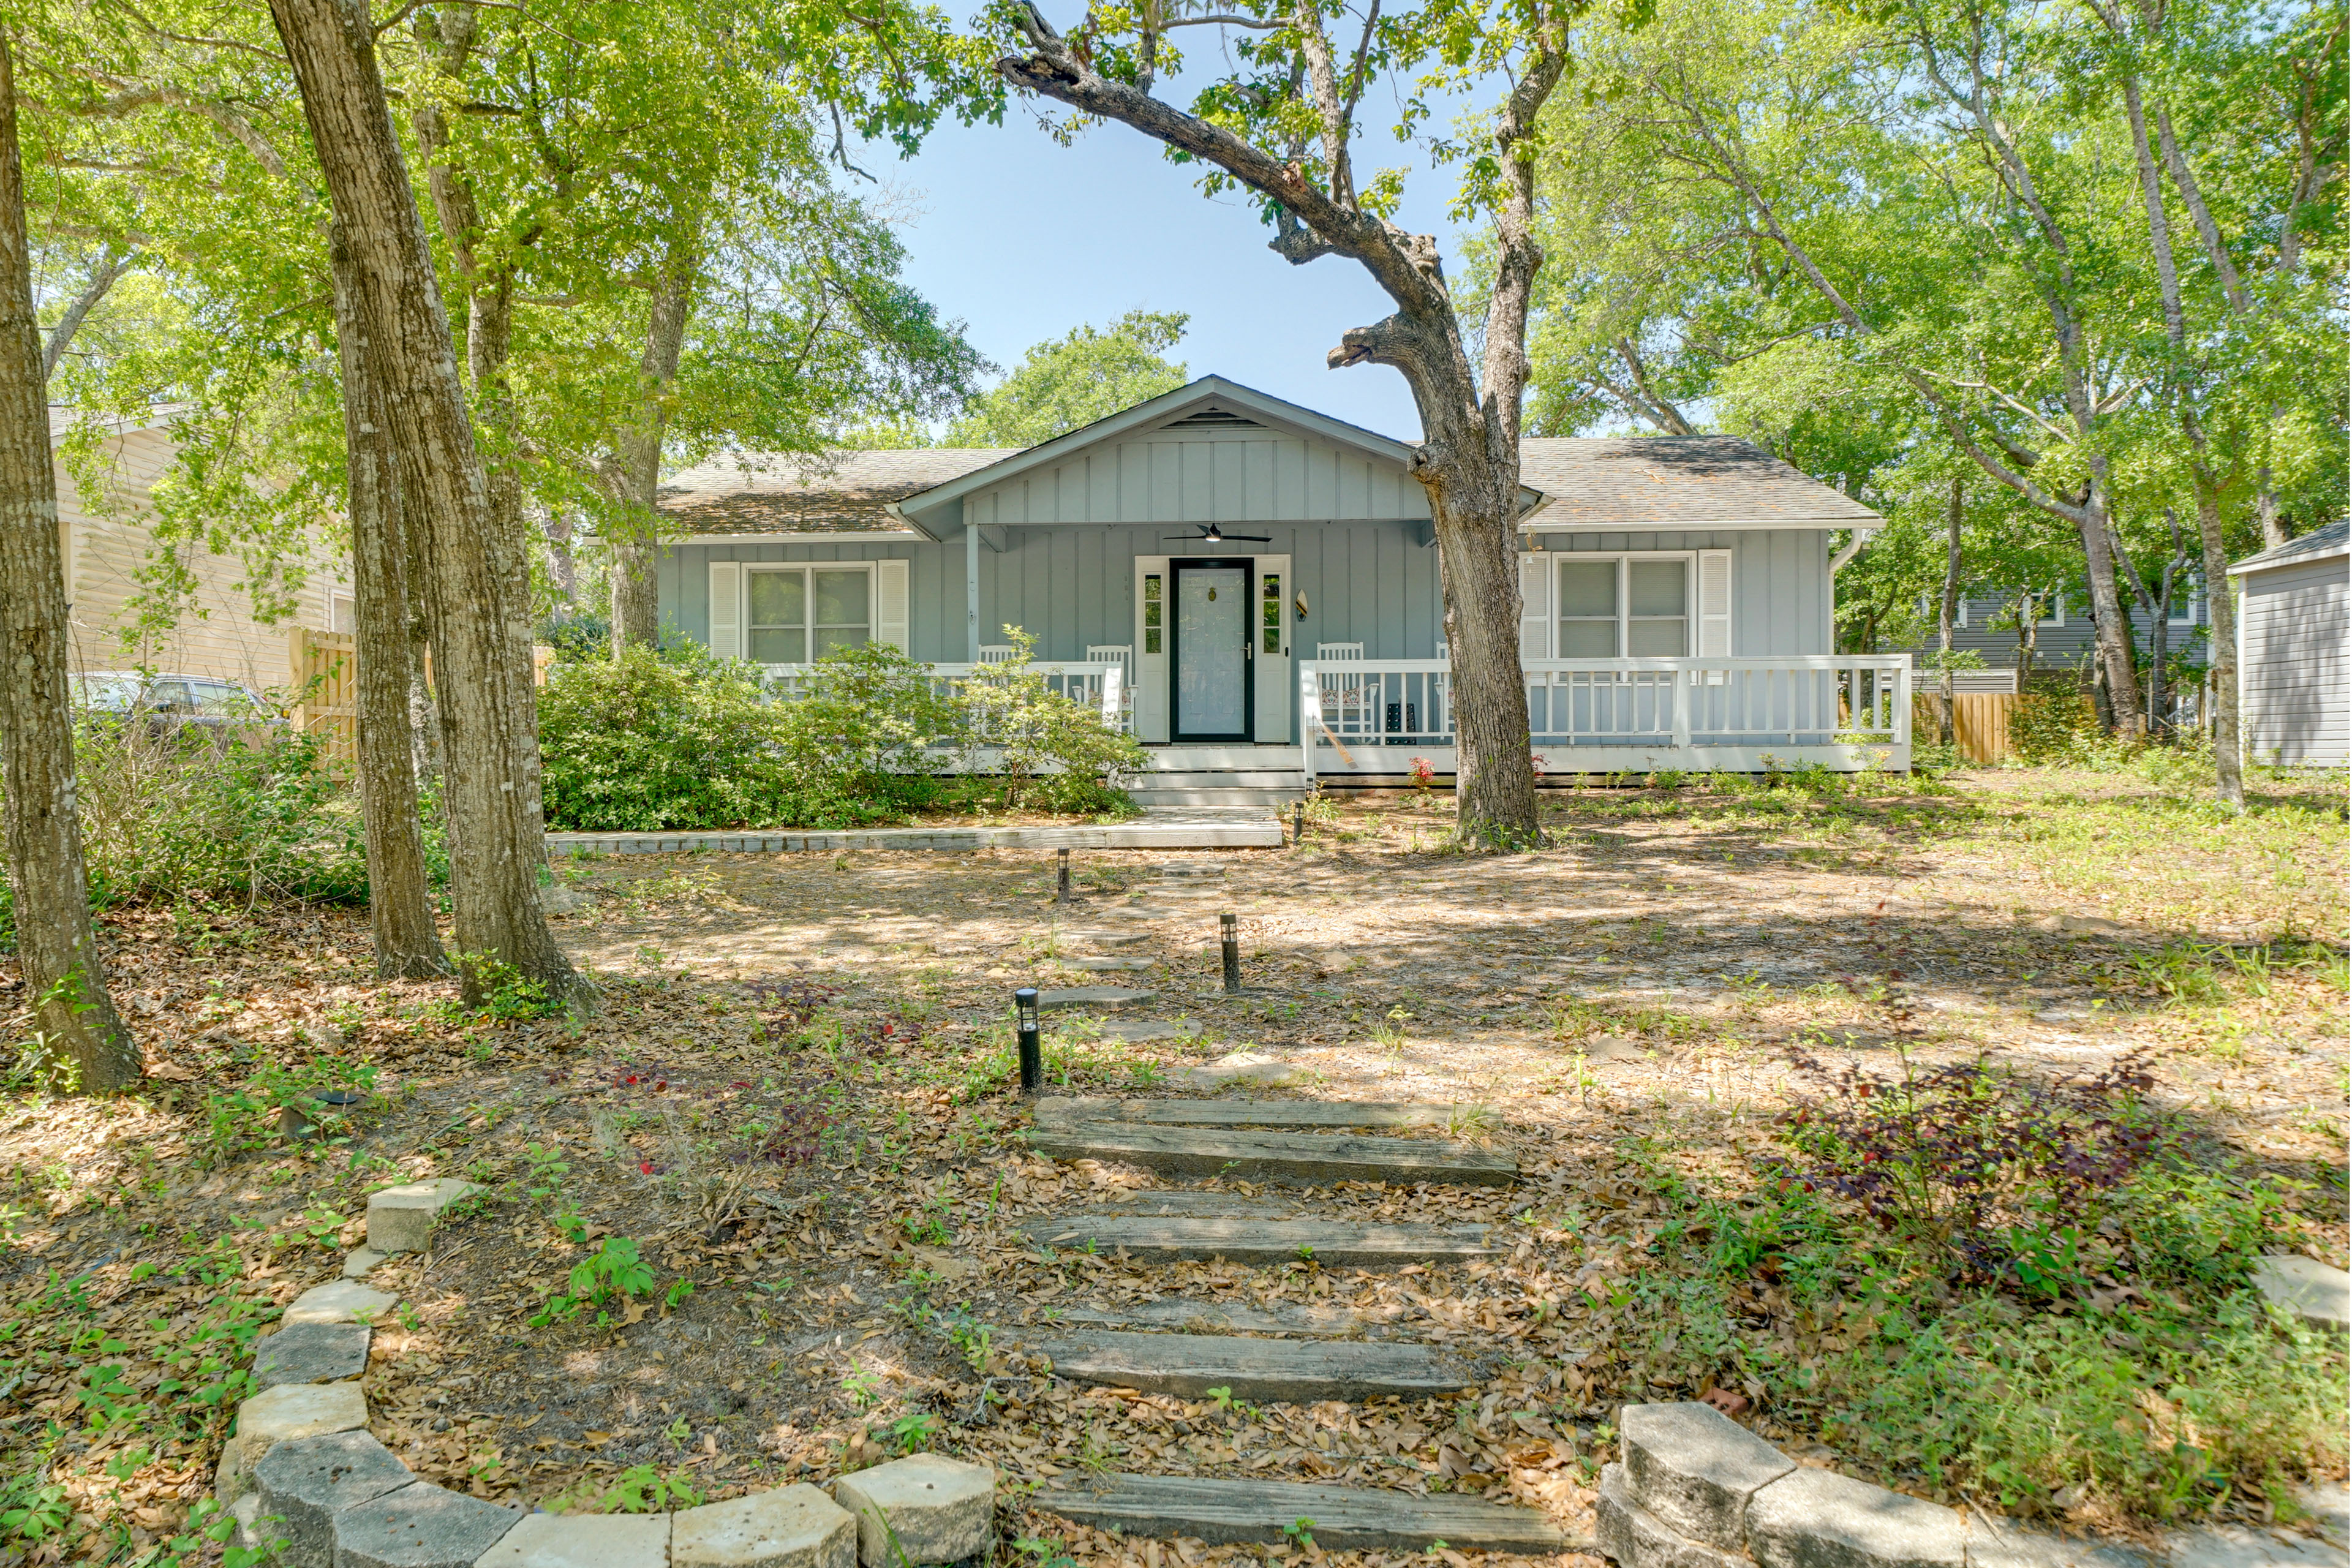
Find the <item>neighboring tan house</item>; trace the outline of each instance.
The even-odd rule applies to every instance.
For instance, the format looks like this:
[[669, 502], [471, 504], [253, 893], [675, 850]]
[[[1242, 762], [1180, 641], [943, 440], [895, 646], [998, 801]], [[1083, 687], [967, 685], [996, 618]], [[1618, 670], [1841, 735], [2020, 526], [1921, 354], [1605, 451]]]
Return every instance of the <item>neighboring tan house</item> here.
[[[1153, 759], [1139, 800], [1213, 799], [1222, 792], [1283, 790], [1317, 775], [1398, 776], [1422, 758], [1440, 775], [1454, 768], [1453, 727], [1437, 549], [1411, 446], [1211, 376], [1031, 448], [840, 452], [824, 464], [780, 455], [727, 454], [676, 477], [661, 492], [669, 543], [657, 566], [663, 626], [788, 681], [828, 648], [887, 641], [950, 677], [1003, 657], [1005, 625], [1034, 636], [1039, 669], [1137, 734]], [[1908, 768], [1909, 657], [1836, 655], [1832, 637], [1832, 575], [1882, 519], [1741, 440], [1701, 437], [1526, 440], [1516, 533], [1525, 607], [1520, 644], [1540, 765], [1552, 773], [1795, 765]]]
[[[114, 479], [112, 501], [102, 515], [87, 506], [63, 460], [56, 465], [62, 550], [76, 667], [84, 671], [145, 668], [236, 681], [259, 693], [289, 687], [291, 672], [289, 633], [298, 626], [316, 631], [349, 631], [351, 601], [346, 568], [322, 550], [289, 618], [267, 626], [255, 619], [250, 598], [240, 586], [245, 567], [236, 557], [192, 549], [185, 564], [198, 584], [195, 600], [169, 631], [126, 646], [121, 634], [132, 621], [128, 606], [140, 591], [138, 574], [154, 542], [139, 519], [152, 486], [172, 463], [175, 449], [165, 422], [168, 411], [159, 410], [150, 422], [110, 421], [102, 450]], [[53, 447], [75, 416], [72, 410], [51, 408]]]
[[2244, 559], [2228, 569], [2240, 586], [2240, 712], [2244, 756], [2257, 763], [2345, 767], [2352, 734], [2352, 534], [2341, 521]]

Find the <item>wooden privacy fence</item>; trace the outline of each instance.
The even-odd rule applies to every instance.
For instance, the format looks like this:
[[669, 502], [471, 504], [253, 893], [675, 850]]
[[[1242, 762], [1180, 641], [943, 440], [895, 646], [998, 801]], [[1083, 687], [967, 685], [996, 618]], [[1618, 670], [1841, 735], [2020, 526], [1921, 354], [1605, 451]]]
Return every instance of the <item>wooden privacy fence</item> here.
[[[1990, 766], [2009, 756], [2011, 719], [2019, 700], [2017, 694], [2003, 692], [1957, 692], [1954, 697], [1954, 735], [1958, 750], [1970, 763]], [[1941, 738], [1941, 694], [1933, 691], [1914, 693], [1913, 737], [1916, 744], [1934, 744]]]
[[[290, 689], [298, 700], [289, 712], [293, 726], [305, 732], [326, 734], [328, 754], [343, 761], [354, 759], [356, 744], [356, 676], [358, 661], [354, 636], [295, 627], [290, 635]], [[532, 648], [534, 684], [544, 685], [556, 655], [552, 647], [541, 645]], [[432, 680], [430, 652], [424, 662], [426, 680]]]

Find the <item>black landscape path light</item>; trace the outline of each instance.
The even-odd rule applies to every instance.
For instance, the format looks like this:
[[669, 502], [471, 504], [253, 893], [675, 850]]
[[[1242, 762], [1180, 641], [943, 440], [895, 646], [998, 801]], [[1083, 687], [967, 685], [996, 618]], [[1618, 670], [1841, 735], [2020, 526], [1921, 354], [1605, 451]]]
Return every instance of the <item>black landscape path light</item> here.
[[1034, 987], [1020, 987], [1013, 994], [1016, 1010], [1019, 1059], [1022, 1090], [1024, 1095], [1035, 1095], [1042, 1084], [1042, 1058], [1039, 1037], [1039, 991]]
[[1070, 853], [1067, 847], [1057, 849], [1057, 873], [1055, 904], [1066, 906], [1070, 900]]
[[1223, 987], [1226, 995], [1240, 994], [1243, 991], [1238, 947], [1236, 916], [1230, 911], [1220, 916]]

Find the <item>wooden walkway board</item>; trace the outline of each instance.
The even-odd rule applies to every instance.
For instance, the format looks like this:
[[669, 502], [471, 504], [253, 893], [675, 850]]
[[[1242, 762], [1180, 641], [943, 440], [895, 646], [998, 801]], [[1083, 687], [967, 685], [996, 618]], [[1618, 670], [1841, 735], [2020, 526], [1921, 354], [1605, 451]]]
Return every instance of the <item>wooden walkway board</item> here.
[[1051, 1157], [1070, 1160], [1091, 1158], [1130, 1163], [1166, 1173], [1231, 1176], [1246, 1180], [1282, 1180], [1324, 1183], [1349, 1180], [1404, 1184], [1429, 1183], [1507, 1186], [1517, 1179], [1517, 1166], [1510, 1156], [1454, 1142], [1359, 1136], [1340, 1136], [1114, 1123], [1054, 1122], [1037, 1127], [1029, 1136], [1033, 1148]]
[[1452, 1548], [1553, 1554], [1575, 1543], [1535, 1510], [1445, 1495], [1421, 1497], [1407, 1492], [1324, 1485], [1116, 1474], [1097, 1485], [1037, 1492], [1034, 1505], [1088, 1526], [1159, 1539], [1191, 1537], [1212, 1544], [1286, 1541], [1286, 1530], [1311, 1519], [1309, 1533], [1324, 1550], [1423, 1550], [1441, 1541]]
[[1039, 1100], [1034, 1111], [1038, 1122], [1119, 1122], [1174, 1126], [1294, 1128], [1328, 1128], [1443, 1126], [1458, 1112], [1455, 1106], [1426, 1103], [1328, 1100], [1114, 1100], [1104, 1098], [1057, 1098]]
[[1419, 1262], [1458, 1261], [1495, 1256], [1496, 1250], [1486, 1244], [1485, 1226], [1366, 1226], [1319, 1220], [1272, 1220], [1202, 1217], [1093, 1216], [1057, 1217], [1025, 1227], [1033, 1242], [1059, 1248], [1086, 1248], [1153, 1260], [1222, 1258], [1243, 1264], [1277, 1264], [1308, 1258], [1333, 1267], [1372, 1267]]
[[1459, 1391], [1478, 1379], [1448, 1363], [1424, 1344], [1244, 1338], [1235, 1336], [1095, 1331], [1077, 1332], [1040, 1345], [1057, 1374], [1079, 1382], [1197, 1398], [1223, 1387], [1236, 1398], [1253, 1401], [1302, 1403], [1375, 1398], [1391, 1394], [1414, 1398]]
[[1281, 1306], [1266, 1309], [1180, 1299], [1147, 1302], [1123, 1310], [1063, 1310], [1051, 1321], [1056, 1328], [1078, 1324], [1112, 1328], [1140, 1326], [1197, 1333], [1234, 1333], [1330, 1337], [1360, 1334], [1392, 1337], [1403, 1331], [1396, 1326], [1410, 1314], [1400, 1305], [1360, 1310], [1326, 1306]]

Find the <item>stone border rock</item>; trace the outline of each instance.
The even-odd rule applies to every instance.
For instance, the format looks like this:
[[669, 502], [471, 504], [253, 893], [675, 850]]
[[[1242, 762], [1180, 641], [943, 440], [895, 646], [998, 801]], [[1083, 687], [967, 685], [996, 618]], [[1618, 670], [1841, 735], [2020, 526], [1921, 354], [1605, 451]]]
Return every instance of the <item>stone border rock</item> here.
[[[256, 1342], [256, 1362], [277, 1381], [243, 1402], [215, 1471], [215, 1495], [237, 1521], [239, 1544], [252, 1550], [278, 1541], [284, 1568], [916, 1568], [982, 1555], [994, 1538], [994, 1467], [926, 1453], [836, 1479], [830, 1493], [806, 1482], [659, 1515], [553, 1515], [494, 1505], [418, 1479], [367, 1430], [368, 1410], [361, 1381], [373, 1337], [367, 1321], [396, 1305], [396, 1298], [343, 1280], [309, 1289], [289, 1308], [277, 1332]], [[391, 1235], [400, 1251], [421, 1246], [442, 1211], [475, 1188], [453, 1180], [390, 1189]], [[370, 1201], [370, 1242], [377, 1243], [378, 1203]], [[391, 1249], [377, 1245], [358, 1271], [363, 1273]]]
[[[2082, 1543], [2007, 1524], [1998, 1537], [1962, 1512], [1823, 1469], [1800, 1466], [1707, 1404], [1626, 1405], [1619, 1416], [1622, 1461], [1604, 1467], [1595, 1509], [1600, 1549], [1623, 1568], [2013, 1568], [2027, 1560], [2055, 1564], [2100, 1559]], [[2030, 1540], [2052, 1550], [2021, 1555], [2021, 1543]]]

